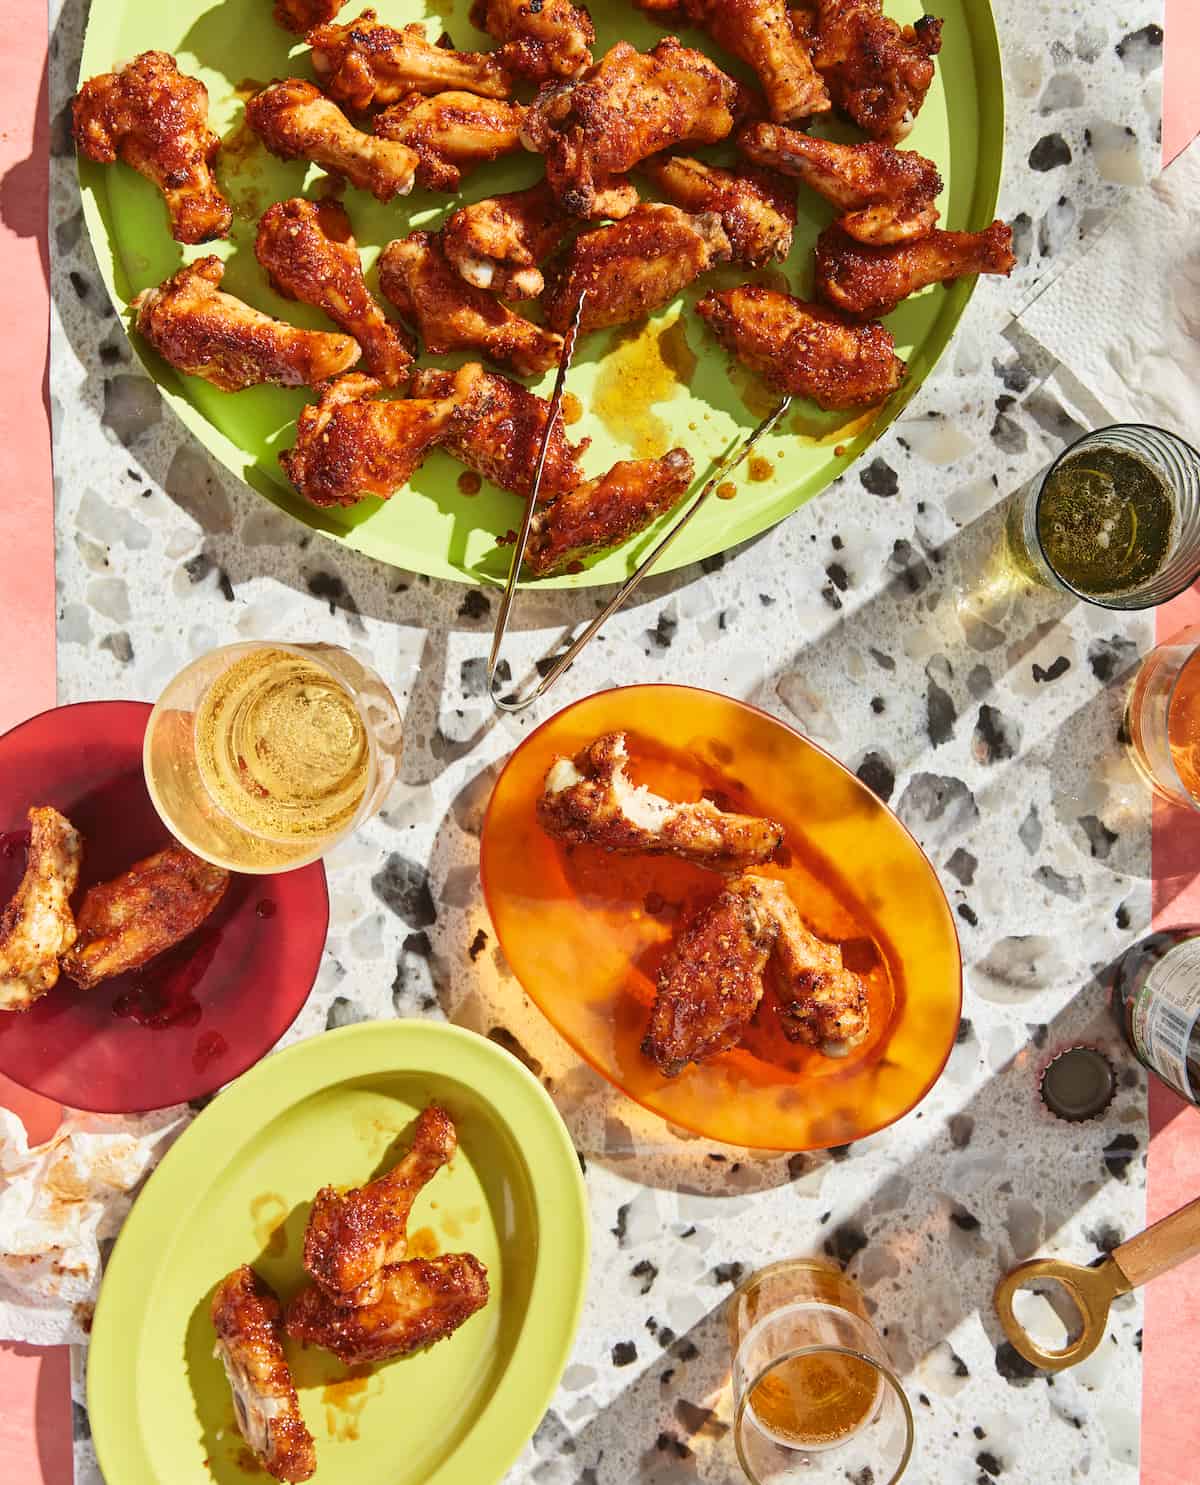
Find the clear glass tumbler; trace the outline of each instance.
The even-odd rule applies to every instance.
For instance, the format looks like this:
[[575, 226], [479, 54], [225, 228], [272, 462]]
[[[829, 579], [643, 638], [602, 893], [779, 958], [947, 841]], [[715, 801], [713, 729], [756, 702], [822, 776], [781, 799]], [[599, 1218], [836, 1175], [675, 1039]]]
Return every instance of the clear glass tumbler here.
[[901, 1479], [911, 1458], [915, 1438], [911, 1408], [856, 1285], [835, 1266], [816, 1258], [796, 1258], [769, 1265], [742, 1282], [729, 1301], [729, 1327], [733, 1354], [734, 1436], [739, 1462], [752, 1485], [807, 1485], [861, 1479], [892, 1485]]
[[380, 675], [342, 648], [331, 645], [255, 641], [222, 647], [194, 660], [165, 688], [148, 721], [143, 750], [144, 773], [151, 800], [170, 832], [197, 855], [233, 871], [264, 874], [301, 867], [321, 857], [381, 808], [399, 769], [403, 726], [396, 702]]
[[1172, 803], [1200, 810], [1200, 624], [1182, 631], [1149, 653], [1138, 670], [1127, 707], [1126, 724], [1131, 753], [1138, 770], [1158, 795]]

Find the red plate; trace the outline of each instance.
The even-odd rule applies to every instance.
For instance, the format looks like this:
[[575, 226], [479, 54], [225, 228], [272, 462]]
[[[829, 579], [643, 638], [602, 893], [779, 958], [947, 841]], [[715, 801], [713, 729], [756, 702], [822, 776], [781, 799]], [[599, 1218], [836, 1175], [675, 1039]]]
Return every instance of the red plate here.
[[[328, 927], [328, 897], [323, 866], [319, 863], [275, 876], [235, 876], [220, 907], [198, 932], [142, 969], [81, 992], [66, 976], [27, 1012], [0, 1012], [0, 1072], [25, 1087], [71, 1107], [106, 1113], [141, 1112], [200, 1097], [235, 1078], [268, 1052], [301, 1010], [316, 977]], [[142, 745], [150, 704], [112, 701], [82, 703], [45, 712], [0, 737], [0, 904], [7, 902], [25, 869], [26, 812], [31, 805], [53, 804], [83, 833], [86, 848], [76, 905], [88, 886], [117, 875], [132, 863], [164, 847], [171, 839], [149, 800], [142, 773]]]

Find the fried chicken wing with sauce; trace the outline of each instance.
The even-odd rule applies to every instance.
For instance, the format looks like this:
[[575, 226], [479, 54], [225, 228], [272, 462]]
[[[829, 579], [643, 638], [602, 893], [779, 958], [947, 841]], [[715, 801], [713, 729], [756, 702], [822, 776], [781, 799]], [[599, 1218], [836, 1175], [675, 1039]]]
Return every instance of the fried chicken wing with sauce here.
[[247, 122], [271, 153], [284, 160], [296, 158], [310, 160], [384, 202], [410, 193], [419, 161], [418, 153], [405, 145], [358, 131], [337, 105], [323, 96], [311, 82], [292, 78], [271, 84], [248, 101], [244, 110]]
[[819, 235], [816, 251], [815, 287], [819, 297], [846, 313], [867, 318], [889, 314], [908, 296], [932, 284], [952, 281], [965, 275], [984, 273], [1008, 276], [1015, 265], [1011, 227], [998, 220], [982, 233], [934, 231], [915, 241], [884, 247], [867, 246], [852, 239], [835, 224]]
[[882, 143], [840, 144], [762, 122], [748, 128], [738, 137], [738, 148], [754, 163], [799, 179], [844, 213], [838, 225], [852, 238], [870, 244], [885, 245], [921, 237], [933, 230], [940, 215], [935, 202], [944, 184], [935, 163], [912, 151], [898, 151]]
[[723, 345], [778, 392], [810, 398], [826, 410], [873, 406], [885, 400], [900, 385], [907, 367], [895, 353], [894, 338], [883, 325], [860, 323], [839, 312], [757, 285], [744, 285], [730, 290], [710, 291], [696, 307]]
[[381, 291], [418, 330], [427, 352], [438, 355], [457, 349], [478, 350], [495, 362], [512, 368], [518, 375], [534, 375], [558, 364], [562, 338], [519, 316], [488, 292], [475, 288], [460, 277], [447, 260], [437, 237], [421, 230], [387, 244], [378, 262]]
[[934, 58], [941, 49], [942, 20], [924, 15], [914, 25], [902, 26], [883, 13], [882, 0], [816, 0], [816, 16], [802, 14], [798, 28], [803, 36], [807, 20], [814, 64], [826, 83], [834, 105], [874, 139], [893, 144], [903, 139], [911, 130], [934, 77]]
[[644, 158], [675, 145], [713, 143], [729, 135], [742, 104], [742, 90], [705, 55], [668, 36], [649, 53], [640, 53], [626, 41], [619, 42], [595, 65], [574, 82], [543, 85], [531, 107], [520, 136], [526, 148], [545, 156], [547, 179], [566, 210], [577, 216], [594, 217], [596, 195], [613, 177], [622, 175]]
[[375, 134], [414, 149], [419, 159], [415, 178], [423, 188], [435, 191], [457, 192], [464, 177], [480, 165], [520, 149], [520, 133], [527, 111], [521, 104], [479, 98], [462, 91], [448, 91], [429, 98], [414, 92], [382, 112], [375, 120]]
[[31, 807], [27, 815], [30, 831], [27, 866], [15, 893], [0, 914], [0, 1010], [26, 1010], [58, 982], [60, 957], [76, 941], [76, 925], [69, 902], [77, 883], [83, 855], [83, 839], [67, 819], [50, 806]]
[[314, 27], [331, 22], [343, 7], [347, 0], [275, 0], [273, 14], [276, 21], [281, 27], [302, 35]]
[[165, 360], [183, 372], [198, 376], [227, 392], [267, 383], [291, 387], [317, 384], [350, 368], [360, 357], [360, 347], [351, 336], [303, 329], [271, 317], [219, 288], [225, 270], [220, 258], [211, 255], [186, 264], [158, 287], [142, 291], [133, 301], [137, 330]]
[[389, 320], [365, 286], [360, 258], [345, 210], [333, 202], [314, 203], [301, 197], [273, 204], [261, 218], [255, 244], [255, 255], [279, 292], [322, 310], [342, 329], [359, 343], [365, 370], [385, 387], [396, 387], [407, 380], [412, 354], [403, 331]]
[[591, 47], [595, 40], [595, 31], [588, 12], [577, 7], [568, 0], [474, 0], [470, 12], [471, 23], [503, 43], [500, 52], [504, 65], [517, 77], [539, 83], [555, 78], [573, 78], [592, 65]]
[[742, 164], [735, 173], [688, 156], [665, 155], [643, 162], [640, 169], [673, 204], [690, 213], [716, 212], [729, 242], [733, 261], [748, 267], [762, 267], [774, 260], [784, 260], [790, 251], [796, 216], [796, 189], [776, 174]]
[[80, 988], [89, 989], [104, 980], [138, 968], [195, 932], [223, 900], [230, 881], [230, 873], [199, 858], [176, 843], [138, 862], [115, 879], [88, 888], [76, 917], [78, 936], [72, 948], [61, 958], [62, 969]]
[[380, 1275], [380, 1298], [372, 1305], [361, 1307], [342, 1305], [315, 1285], [303, 1289], [289, 1304], [286, 1314], [286, 1331], [293, 1340], [326, 1348], [347, 1365], [380, 1362], [415, 1351], [448, 1337], [488, 1302], [489, 1288], [486, 1266], [470, 1253], [407, 1260], [384, 1269]]
[[222, 1361], [232, 1393], [238, 1430], [268, 1473], [281, 1482], [308, 1481], [316, 1471], [315, 1443], [303, 1420], [293, 1379], [283, 1351], [281, 1307], [273, 1290], [245, 1264], [225, 1277], [214, 1292], [210, 1313], [216, 1336], [214, 1355]]
[[306, 35], [318, 81], [329, 96], [360, 111], [375, 105], [392, 104], [412, 93], [433, 94], [452, 89], [495, 99], [508, 98], [513, 81], [495, 54], [459, 52], [428, 42], [423, 24], [413, 22], [398, 30], [380, 23], [374, 10], [366, 10], [352, 23], [319, 25]]
[[218, 188], [212, 166], [221, 141], [208, 126], [208, 93], [202, 82], [179, 71], [173, 56], [163, 51], [146, 51], [120, 70], [85, 81], [72, 103], [74, 137], [78, 150], [94, 162], [110, 163], [120, 159], [156, 185], [165, 197], [174, 239], [188, 245], [227, 236], [232, 222], [232, 209]]

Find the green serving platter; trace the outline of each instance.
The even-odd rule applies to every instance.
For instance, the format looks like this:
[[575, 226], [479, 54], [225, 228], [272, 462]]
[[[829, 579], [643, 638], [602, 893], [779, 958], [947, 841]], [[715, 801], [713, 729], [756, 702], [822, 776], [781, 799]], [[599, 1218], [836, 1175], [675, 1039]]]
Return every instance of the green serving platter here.
[[409, 1223], [410, 1253], [471, 1251], [488, 1266], [489, 1303], [449, 1338], [420, 1353], [371, 1368], [348, 1368], [320, 1349], [287, 1347], [306, 1420], [315, 1438], [321, 1485], [492, 1485], [501, 1479], [549, 1405], [573, 1343], [586, 1282], [590, 1238], [586, 1197], [575, 1149], [547, 1093], [522, 1064], [491, 1041], [445, 1023], [402, 1021], [359, 1025], [313, 1038], [265, 1060], [215, 1099], [171, 1149], [138, 1197], [107, 1266], [94, 1321], [88, 1367], [88, 1404], [94, 1440], [106, 1485], [235, 1485], [260, 1472], [236, 1430], [231, 1396], [215, 1346], [208, 1308], [216, 1282], [238, 1265], [249, 1261], [285, 1301], [306, 1281], [299, 1256], [310, 1202], [318, 1187], [359, 1185], [396, 1159], [418, 1110], [434, 1099], [451, 1113], [459, 1134], [459, 1152], [419, 1195]]
[[[93, 0], [81, 67], [83, 79], [149, 48], [169, 50], [209, 88], [212, 125], [225, 141], [216, 169], [236, 213], [231, 241], [186, 249], [171, 241], [159, 193], [129, 167], [80, 163], [85, 220], [108, 291], [127, 322], [129, 300], [191, 259], [216, 250], [228, 263], [224, 287], [267, 312], [310, 326], [332, 328], [319, 312], [274, 294], [253, 254], [257, 218], [274, 201], [320, 189], [319, 169], [270, 157], [243, 123], [243, 103], [248, 92], [278, 76], [312, 76], [305, 48], [272, 21], [270, 0]], [[787, 263], [757, 273], [726, 267], [708, 275], [646, 324], [591, 335], [581, 343], [569, 385], [585, 411], [570, 433], [593, 440], [583, 463], [592, 475], [616, 462], [684, 446], [695, 458], [698, 478], [762, 417], [773, 399], [719, 347], [691, 308], [706, 288], [754, 279], [805, 294], [811, 290], [811, 248], [833, 211], [802, 189], [794, 248]], [[408, 487], [387, 503], [367, 498], [351, 509], [316, 510], [291, 491], [277, 458], [293, 441], [297, 414], [311, 394], [267, 387], [229, 394], [175, 371], [133, 336], [133, 344], [166, 400], [209, 451], [241, 479], [309, 526], [389, 564], [460, 582], [503, 581], [510, 555], [495, 539], [520, 523], [520, 502], [487, 484], [474, 495], [459, 490], [460, 467], [441, 451], [429, 458]], [[970, 299], [973, 280], [915, 295], [887, 319], [910, 371], [903, 389], [872, 415], [823, 414], [811, 403], [793, 409], [748, 471], [738, 473], [736, 498], [709, 503], [672, 548], [664, 569], [699, 560], [764, 531], [822, 491], [876, 440], [933, 369]], [[906, 145], [936, 160], [945, 179], [943, 226], [980, 230], [993, 219], [1002, 167], [1004, 101], [999, 45], [989, 0], [887, 0], [888, 13], [907, 23], [929, 8], [946, 19], [936, 81]], [[388, 206], [351, 187], [344, 199], [369, 273], [382, 245], [419, 227], [434, 228], [460, 203], [531, 184], [542, 170], [537, 156], [521, 153], [475, 171], [457, 199], [421, 191]], [[483, 49], [493, 44], [466, 20], [467, 0], [423, 6], [416, 0], [377, 0], [379, 18], [394, 25], [429, 18], [431, 39], [445, 29], [461, 49]], [[649, 48], [665, 33], [623, 0], [594, 0], [598, 57], [619, 38]], [[571, 574], [541, 584], [582, 586], [623, 580], [655, 538], [655, 528]], [[751, 76], [698, 31], [680, 34], [745, 79]], [[727, 144], [701, 153], [717, 162], [734, 158]], [[834, 124], [824, 131], [844, 140], [860, 136]], [[549, 395], [550, 374], [536, 388]], [[459, 365], [462, 355], [435, 364]]]

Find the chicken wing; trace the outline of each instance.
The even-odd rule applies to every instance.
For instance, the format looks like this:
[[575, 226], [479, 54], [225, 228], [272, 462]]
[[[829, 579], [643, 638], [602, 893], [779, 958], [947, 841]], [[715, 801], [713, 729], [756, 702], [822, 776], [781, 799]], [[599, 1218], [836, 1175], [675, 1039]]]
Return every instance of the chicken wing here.
[[[473, 363], [460, 369], [457, 405], [442, 444], [447, 452], [499, 487], [526, 498], [531, 487], [550, 403], [516, 382]], [[584, 482], [578, 460], [591, 441], [585, 438], [575, 445], [568, 440], [559, 417], [549, 440], [540, 494], [545, 501]], [[410, 387], [413, 396], [431, 398], [449, 396], [454, 382], [453, 373], [429, 369], [417, 372]]]
[[562, 339], [514, 313], [493, 296], [464, 282], [446, 259], [437, 236], [421, 230], [387, 244], [379, 260], [380, 288], [406, 319], [416, 325], [427, 352], [438, 355], [457, 349], [478, 349], [494, 361], [526, 376], [541, 373], [558, 363]]
[[295, 1341], [322, 1346], [348, 1365], [378, 1362], [404, 1355], [448, 1337], [489, 1300], [489, 1289], [486, 1266], [470, 1253], [410, 1260], [387, 1267], [381, 1274], [381, 1298], [371, 1306], [357, 1307], [342, 1305], [315, 1285], [303, 1289], [289, 1304], [286, 1314], [287, 1334]]
[[573, 78], [592, 65], [591, 47], [595, 40], [594, 27], [587, 11], [578, 8], [568, 0], [474, 0], [469, 15], [472, 24], [504, 43], [499, 52], [504, 64], [517, 77], [537, 83], [556, 78]]
[[203, 82], [179, 72], [174, 57], [163, 51], [144, 52], [119, 71], [98, 76], [85, 82], [73, 101], [73, 132], [77, 148], [88, 158], [105, 164], [121, 159], [158, 187], [165, 197], [174, 240], [193, 245], [228, 235], [232, 221], [232, 209], [221, 193], [211, 168], [221, 141], [208, 126], [208, 94]]
[[457, 192], [465, 175], [484, 163], [520, 149], [520, 131], [528, 110], [521, 105], [498, 100], [481, 99], [467, 92], [451, 91], [428, 98], [413, 92], [380, 114], [375, 121], [375, 131], [380, 137], [403, 144], [414, 150], [419, 158], [416, 174], [417, 183], [427, 190]]
[[723, 811], [707, 800], [679, 804], [656, 795], [645, 786], [634, 784], [627, 774], [627, 735], [619, 732], [599, 736], [573, 759], [558, 756], [550, 767], [536, 808], [538, 821], [549, 835], [570, 845], [589, 844], [619, 855], [671, 855], [717, 872], [731, 874], [770, 860], [783, 840], [783, 826], [769, 819]]
[[456, 1129], [448, 1114], [436, 1105], [428, 1105], [417, 1118], [410, 1150], [388, 1173], [366, 1185], [340, 1194], [331, 1187], [321, 1188], [314, 1200], [304, 1237], [303, 1265], [319, 1286], [343, 1303], [358, 1306], [376, 1303], [382, 1293], [380, 1270], [403, 1259], [407, 1251], [407, 1223], [416, 1195], [453, 1156], [457, 1147]]
[[116, 879], [88, 888], [76, 917], [78, 936], [73, 947], [61, 958], [62, 970], [81, 988], [90, 989], [103, 980], [138, 968], [197, 930], [222, 901], [231, 879], [228, 871], [208, 863], [176, 843], [134, 865]]
[[343, 7], [347, 0], [275, 0], [273, 14], [276, 21], [280, 26], [301, 35], [315, 27], [332, 21]]
[[398, 30], [378, 22], [375, 11], [367, 9], [353, 23], [319, 25], [306, 36], [318, 81], [329, 96], [360, 111], [375, 105], [394, 103], [412, 93], [435, 94], [449, 89], [496, 99], [508, 98], [513, 81], [495, 54], [459, 52], [428, 42], [423, 24], [413, 22]]
[[568, 212], [585, 217], [595, 216], [595, 196], [612, 177], [623, 175], [643, 158], [681, 143], [705, 144], [725, 138], [731, 131], [743, 100], [741, 88], [706, 56], [668, 36], [649, 53], [640, 53], [626, 41], [618, 42], [599, 63], [573, 82], [543, 85], [520, 132], [526, 148], [545, 155], [547, 180]]
[[292, 78], [274, 83], [250, 99], [244, 108], [247, 122], [271, 153], [282, 159], [309, 159], [384, 202], [411, 192], [420, 158], [415, 151], [400, 143], [366, 134], [354, 127], [341, 109], [308, 81]]
[[665, 155], [643, 162], [640, 169], [673, 204], [691, 213], [716, 212], [729, 242], [733, 261], [749, 267], [761, 267], [774, 260], [784, 260], [790, 251], [796, 216], [796, 189], [773, 173], [743, 165], [734, 173], [687, 156]]
[[813, 62], [826, 83], [834, 105], [873, 138], [893, 144], [905, 138], [910, 131], [935, 75], [933, 59], [941, 49], [942, 20], [924, 15], [913, 25], [903, 27], [882, 12], [882, 0], [816, 0], [816, 13], [801, 13], [797, 30], [811, 43]]
[[934, 231], [918, 240], [887, 247], [872, 247], [855, 241], [834, 224], [819, 235], [816, 249], [815, 288], [821, 298], [847, 313], [867, 318], [889, 314], [908, 296], [930, 285], [980, 273], [1008, 276], [1015, 265], [1011, 227], [998, 220], [982, 233]]
[[879, 323], [862, 324], [838, 312], [761, 286], [748, 284], [730, 290], [710, 291], [696, 307], [723, 345], [779, 392], [810, 398], [826, 409], [846, 409], [882, 403], [900, 384], [907, 368], [896, 354], [892, 334]]
[[682, 930], [663, 963], [642, 1051], [666, 1077], [676, 1077], [689, 1062], [700, 1062], [736, 1046], [755, 1013], [764, 993], [764, 974], [778, 931], [757, 894], [734, 884], [727, 888]]
[[67, 819], [50, 806], [36, 806], [28, 810], [30, 837], [26, 870], [16, 892], [0, 914], [0, 1010], [25, 1010], [55, 985], [59, 977], [59, 956], [73, 945], [77, 932], [69, 901], [78, 880], [83, 851], [83, 839]]
[[365, 370], [387, 388], [405, 383], [413, 357], [402, 330], [388, 320], [365, 286], [360, 258], [345, 210], [333, 202], [314, 203], [299, 197], [273, 204], [261, 218], [255, 244], [255, 255], [279, 292], [319, 308], [360, 344]]
[[457, 405], [454, 395], [432, 399], [376, 400], [381, 383], [358, 373], [342, 377], [322, 390], [320, 401], [301, 410], [294, 447], [280, 455], [280, 462], [293, 486], [314, 506], [353, 505], [367, 494], [386, 500], [406, 483], [431, 449], [443, 438]]
[[214, 1354], [222, 1361], [232, 1393], [238, 1429], [267, 1472], [279, 1481], [300, 1482], [309, 1480], [316, 1471], [315, 1443], [303, 1420], [293, 1379], [283, 1351], [281, 1307], [275, 1293], [249, 1266], [244, 1265], [227, 1275], [216, 1288], [209, 1311], [216, 1335]]
[[875, 141], [850, 145], [840, 144], [770, 124], [756, 124], [743, 131], [737, 141], [739, 149], [754, 163], [798, 178], [845, 214], [838, 224], [849, 236], [869, 244], [890, 244], [923, 236], [933, 229], [940, 215], [935, 202], [944, 184], [935, 163], [912, 151], [899, 151]]
[[133, 301], [138, 332], [172, 365], [188, 374], [197, 375], [228, 392], [266, 383], [284, 386], [315, 385], [350, 368], [360, 357], [360, 347], [350, 336], [302, 329], [271, 317], [219, 289], [225, 266], [217, 256], [207, 256], [185, 265], [158, 287], [142, 291]]
[[641, 203], [622, 221], [581, 234], [560, 261], [551, 266], [549, 285], [542, 302], [547, 324], [563, 333], [571, 323], [580, 294], [588, 291], [580, 319], [581, 333], [639, 320], [672, 300], [681, 290], [715, 264], [729, 259], [731, 248], [718, 214], [709, 211], [693, 217], [671, 205]]

